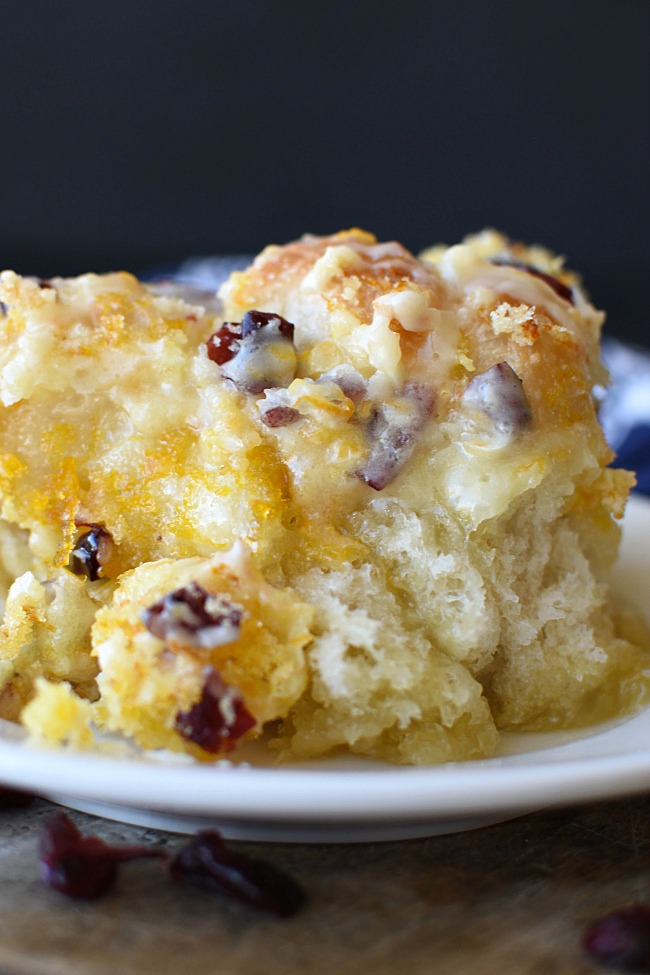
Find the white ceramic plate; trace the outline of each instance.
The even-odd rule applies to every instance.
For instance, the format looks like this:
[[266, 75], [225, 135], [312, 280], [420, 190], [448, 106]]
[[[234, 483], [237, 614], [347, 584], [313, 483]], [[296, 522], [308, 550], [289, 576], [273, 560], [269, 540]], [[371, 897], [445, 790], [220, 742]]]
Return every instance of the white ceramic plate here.
[[[264, 753], [252, 744], [244, 762], [204, 766], [187, 760], [135, 755], [116, 758], [97, 754], [44, 750], [24, 744], [20, 728], [0, 721], [0, 783], [31, 790], [69, 806], [119, 820], [184, 832], [214, 826], [233, 839], [346, 842], [417, 837], [472, 828], [550, 806], [623, 796], [650, 790], [650, 708], [629, 719], [576, 733], [506, 737], [497, 758], [425, 768], [400, 768], [353, 757], [273, 768]], [[626, 515], [621, 558], [615, 572], [615, 584], [641, 605], [650, 582], [650, 501], [634, 497]]]

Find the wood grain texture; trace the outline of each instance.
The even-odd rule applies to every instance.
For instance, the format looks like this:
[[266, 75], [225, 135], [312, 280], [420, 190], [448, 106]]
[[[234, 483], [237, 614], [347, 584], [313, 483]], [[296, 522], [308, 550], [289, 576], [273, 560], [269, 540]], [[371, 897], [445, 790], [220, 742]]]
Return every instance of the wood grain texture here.
[[[287, 869], [304, 885], [310, 898], [307, 907], [293, 919], [279, 920], [213, 895], [172, 885], [160, 863], [145, 860], [123, 866], [115, 889], [98, 902], [72, 902], [43, 886], [37, 874], [37, 847], [43, 819], [54, 807], [42, 801], [27, 809], [0, 813], [0, 972], [4, 975], [243, 975], [362, 975], [427, 975], [588, 975], [603, 971], [583, 956], [579, 940], [586, 922], [614, 908], [650, 899], [650, 796], [636, 799], [541, 813], [473, 832], [407, 842], [358, 845], [308, 845], [232, 844]], [[121, 825], [71, 812], [76, 825], [111, 842], [164, 843], [171, 853], [184, 842], [182, 837]]]

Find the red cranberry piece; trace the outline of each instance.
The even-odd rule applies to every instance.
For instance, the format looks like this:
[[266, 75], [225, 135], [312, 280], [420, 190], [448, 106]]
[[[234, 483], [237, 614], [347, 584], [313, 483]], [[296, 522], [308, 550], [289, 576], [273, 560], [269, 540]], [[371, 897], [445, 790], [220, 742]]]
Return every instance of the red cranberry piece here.
[[598, 919], [587, 928], [582, 939], [583, 948], [594, 960], [616, 971], [634, 973], [650, 972], [650, 905], [638, 904], [615, 911]]
[[99, 525], [89, 526], [89, 530], [80, 537], [71, 553], [68, 568], [77, 575], [85, 575], [91, 582], [99, 579], [101, 575], [102, 562], [106, 559], [111, 539], [110, 533], [103, 527]]
[[8, 810], [27, 807], [34, 802], [36, 797], [32, 794], [26, 792], [5, 788], [0, 788], [0, 811]]
[[431, 388], [415, 384], [410, 384], [403, 389], [401, 399], [406, 402], [408, 409], [394, 410], [383, 404], [376, 408], [370, 421], [367, 432], [372, 444], [371, 451], [363, 468], [356, 472], [358, 477], [374, 490], [381, 491], [386, 487], [398, 476], [412, 455], [417, 445], [418, 435], [433, 412], [435, 401], [435, 393]]
[[55, 285], [49, 280], [38, 276], [28, 275], [26, 279], [38, 285], [42, 289], [49, 289], [56, 290]]
[[208, 753], [215, 754], [231, 750], [238, 739], [255, 726], [256, 721], [247, 709], [240, 691], [225, 684], [217, 670], [213, 666], [205, 669], [205, 681], [200, 699], [189, 711], [177, 713], [175, 724], [176, 731], [185, 739], [194, 743]]
[[296, 913], [305, 901], [305, 893], [296, 881], [283, 871], [268, 862], [241, 854], [226, 847], [217, 831], [202, 831], [174, 857], [170, 867], [172, 877], [175, 881], [187, 883], [218, 893], [232, 896], [252, 907], [273, 912], [282, 917], [287, 917]]
[[535, 266], [515, 260], [495, 258], [490, 261], [493, 265], [511, 267], [528, 273], [542, 280], [552, 288], [558, 296], [572, 304], [574, 304], [573, 294], [570, 288], [555, 277], [542, 271]]
[[255, 310], [251, 310], [244, 315], [241, 324], [241, 329], [242, 339], [266, 326], [277, 325], [278, 332], [285, 338], [289, 340], [293, 340], [294, 330], [293, 324], [289, 322], [281, 316], [275, 313], [269, 313]]
[[301, 415], [299, 411], [291, 407], [283, 406], [272, 407], [262, 412], [261, 417], [263, 423], [270, 428], [274, 428], [286, 426], [292, 424], [300, 419]]
[[241, 344], [242, 334], [241, 324], [237, 323], [227, 322], [222, 325], [220, 329], [209, 338], [206, 343], [208, 358], [217, 364], [222, 365], [231, 360], [237, 353]]
[[41, 840], [39, 861], [41, 876], [47, 885], [72, 898], [98, 898], [111, 887], [116, 877], [118, 864], [137, 858], [165, 857], [164, 851], [136, 845], [113, 848], [95, 836], [84, 836], [64, 813], [58, 811], [47, 820]]
[[[243, 392], [256, 395], [271, 387], [287, 387], [294, 377], [297, 362], [293, 345], [294, 326], [280, 315], [252, 310], [244, 315], [241, 323], [227, 323], [207, 341], [208, 357], [222, 367], [224, 376], [229, 379]], [[283, 346], [282, 354], [278, 355], [278, 342]], [[286, 348], [287, 342], [291, 349]]]
[[159, 601], [143, 611], [140, 617], [149, 631], [160, 640], [181, 642], [189, 645], [208, 649], [232, 642], [238, 638], [243, 615], [243, 609], [219, 595], [209, 593], [201, 586], [192, 580], [188, 585], [168, 593]]

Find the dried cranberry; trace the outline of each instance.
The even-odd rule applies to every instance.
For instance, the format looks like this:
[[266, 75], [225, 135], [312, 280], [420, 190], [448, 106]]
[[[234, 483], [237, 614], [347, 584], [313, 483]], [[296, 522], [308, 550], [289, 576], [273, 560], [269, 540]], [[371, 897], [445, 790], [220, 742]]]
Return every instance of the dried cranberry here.
[[98, 898], [111, 887], [116, 877], [118, 864], [137, 858], [165, 858], [164, 850], [136, 845], [113, 848], [97, 837], [83, 835], [69, 818], [62, 812], [57, 812], [47, 820], [41, 840], [39, 861], [42, 880], [52, 888], [72, 898]]
[[87, 532], [81, 535], [71, 553], [68, 568], [77, 575], [84, 575], [91, 581], [95, 581], [101, 577], [102, 563], [106, 556], [108, 546], [112, 540], [110, 534], [103, 526], [93, 524]]
[[573, 294], [570, 288], [555, 277], [542, 271], [533, 265], [514, 260], [502, 258], [495, 258], [490, 261], [493, 265], [498, 266], [512, 267], [518, 270], [526, 272], [542, 280], [552, 288], [556, 293], [560, 297], [572, 304], [574, 304]]
[[241, 346], [241, 340], [267, 326], [277, 325], [277, 330], [282, 337], [289, 340], [293, 340], [294, 326], [280, 315], [253, 310], [246, 313], [240, 323], [232, 322], [225, 322], [219, 330], [212, 335], [206, 344], [208, 357], [218, 365], [222, 365], [234, 358]]
[[239, 636], [243, 613], [243, 609], [222, 597], [208, 592], [196, 582], [192, 581], [188, 585], [168, 593], [159, 601], [143, 611], [140, 617], [149, 631], [160, 640], [181, 642], [188, 645], [209, 649], [235, 641]]
[[380, 492], [395, 479], [409, 460], [417, 444], [417, 438], [427, 419], [432, 415], [435, 403], [435, 392], [429, 387], [409, 383], [402, 391], [400, 409], [384, 404], [375, 409], [368, 424], [367, 433], [372, 445], [370, 453], [364, 467], [356, 472], [357, 476], [372, 489]]
[[32, 794], [26, 792], [5, 788], [0, 788], [0, 811], [8, 810], [27, 807], [34, 802], [36, 797]]
[[211, 830], [201, 832], [175, 856], [170, 866], [172, 878], [176, 881], [187, 883], [215, 892], [233, 896], [244, 903], [256, 908], [273, 912], [282, 917], [287, 917], [296, 913], [306, 900], [304, 892], [294, 879], [278, 868], [268, 862], [241, 854], [226, 848], [218, 831]]
[[289, 340], [293, 340], [294, 330], [294, 325], [276, 313], [269, 313], [255, 310], [251, 310], [244, 315], [241, 324], [241, 330], [242, 338], [267, 326], [276, 325], [279, 332], [283, 337]]
[[299, 411], [291, 407], [283, 406], [272, 407], [262, 412], [261, 417], [263, 423], [270, 428], [274, 428], [286, 426], [292, 424], [300, 419], [301, 415]]
[[213, 754], [231, 750], [238, 739], [255, 726], [256, 721], [247, 709], [240, 691], [225, 684], [217, 670], [213, 666], [205, 669], [205, 680], [200, 700], [188, 711], [177, 713], [175, 724], [176, 731], [185, 739], [194, 743], [207, 752]]
[[222, 367], [223, 375], [234, 383], [237, 388], [244, 392], [256, 395], [271, 387], [287, 387], [295, 376], [297, 359], [293, 343], [294, 326], [280, 315], [253, 310], [244, 315], [241, 323], [226, 323], [206, 343], [208, 357]]
[[615, 911], [598, 919], [587, 928], [582, 939], [583, 948], [593, 959], [616, 971], [635, 973], [650, 972], [650, 905], [638, 904]]
[[241, 344], [242, 334], [241, 324], [237, 323], [227, 322], [206, 341], [207, 354], [209, 359], [219, 365], [222, 365], [231, 360], [237, 353]]

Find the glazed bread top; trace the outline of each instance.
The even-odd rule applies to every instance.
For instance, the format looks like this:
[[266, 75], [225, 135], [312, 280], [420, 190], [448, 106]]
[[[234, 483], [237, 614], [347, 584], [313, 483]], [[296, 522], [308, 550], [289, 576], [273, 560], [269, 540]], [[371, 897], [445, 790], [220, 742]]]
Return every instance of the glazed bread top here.
[[[99, 697], [95, 720], [150, 747], [202, 749], [179, 738], [175, 717], [227, 678], [226, 711], [243, 692], [252, 728], [282, 719], [279, 738], [289, 753], [309, 757], [344, 747], [396, 761], [423, 762], [490, 754], [502, 726], [545, 727], [588, 721], [639, 704], [642, 652], [619, 635], [600, 576], [617, 552], [618, 524], [633, 476], [607, 467], [613, 457], [598, 423], [594, 389], [607, 381], [598, 355], [602, 317], [558, 257], [487, 231], [456, 246], [433, 248], [420, 256], [355, 229], [266, 248], [247, 270], [233, 274], [216, 296], [175, 285], [141, 283], [127, 273], [40, 282], [5, 272], [0, 279], [0, 461], [2, 582], [8, 594], [0, 662], [3, 713], [16, 714], [40, 686], [27, 723], [42, 729], [71, 702], [47, 703], [39, 677], [69, 682], [88, 698]], [[186, 615], [199, 585], [201, 606], [227, 604], [228, 636], [207, 647], [191, 632], [151, 629], [152, 606]], [[51, 734], [66, 737], [63, 718]], [[217, 675], [204, 684], [206, 665]]]

